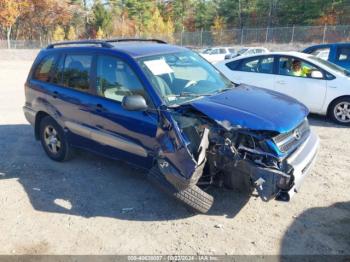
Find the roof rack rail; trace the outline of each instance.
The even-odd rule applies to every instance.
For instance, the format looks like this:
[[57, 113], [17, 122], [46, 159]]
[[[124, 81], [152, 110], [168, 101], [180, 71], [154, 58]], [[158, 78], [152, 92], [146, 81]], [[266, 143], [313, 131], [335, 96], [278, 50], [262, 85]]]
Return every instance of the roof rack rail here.
[[99, 45], [102, 47], [108, 48], [112, 48], [113, 46], [113, 45], [106, 42], [107, 41], [97, 40], [83, 40], [79, 41], [69, 41], [54, 43], [47, 46], [47, 49], [51, 49], [57, 46], [68, 45], [82, 45], [86, 44], [95, 45]]
[[119, 38], [115, 39], [109, 39], [104, 41], [108, 43], [110, 42], [114, 43], [121, 42], [154, 42], [162, 44], [167, 44], [167, 42], [159, 39], [152, 39], [136, 38]]

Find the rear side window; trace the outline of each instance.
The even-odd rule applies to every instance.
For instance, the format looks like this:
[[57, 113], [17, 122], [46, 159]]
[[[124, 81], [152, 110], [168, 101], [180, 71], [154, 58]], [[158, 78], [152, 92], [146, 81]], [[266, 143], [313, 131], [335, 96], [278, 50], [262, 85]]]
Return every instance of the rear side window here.
[[53, 82], [61, 85], [82, 91], [87, 91], [89, 88], [91, 66], [93, 57], [90, 55], [67, 55], [64, 60], [60, 61], [56, 72], [53, 78]]
[[258, 72], [261, 73], [272, 74], [273, 72], [274, 58], [272, 57], [266, 57], [262, 58], [259, 64], [258, 68]]
[[350, 46], [345, 46], [347, 47], [339, 47], [337, 51], [336, 61], [350, 61]]
[[255, 58], [244, 59], [242, 63], [240, 65], [237, 70], [247, 72], [258, 72], [258, 68], [260, 57], [253, 57]]
[[33, 79], [45, 82], [50, 82], [50, 73], [55, 63], [56, 57], [55, 55], [50, 55], [43, 58], [35, 69], [33, 76]]
[[237, 66], [239, 65], [240, 61], [239, 59], [238, 61], [234, 61], [227, 63], [226, 64], [227, 67], [232, 70], [237, 70]]
[[[238, 67], [237, 64], [234, 70], [249, 72], [270, 74], [272, 74], [273, 73], [274, 57], [270, 56], [268, 57], [264, 56], [260, 56], [258, 57], [248, 58], [243, 60], [239, 65]], [[235, 61], [233, 62], [237, 62], [239, 61]]]

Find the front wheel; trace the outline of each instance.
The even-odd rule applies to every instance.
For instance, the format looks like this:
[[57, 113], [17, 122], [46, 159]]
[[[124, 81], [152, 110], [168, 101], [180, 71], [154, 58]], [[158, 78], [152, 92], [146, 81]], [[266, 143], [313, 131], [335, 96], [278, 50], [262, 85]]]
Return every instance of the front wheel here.
[[332, 120], [334, 122], [338, 124], [350, 126], [350, 98], [348, 97], [343, 97], [345, 98], [340, 98], [333, 102], [330, 107], [329, 112], [329, 116]]
[[153, 167], [150, 171], [148, 175], [148, 179], [159, 188], [166, 193], [184, 204], [193, 211], [201, 213], [207, 213], [213, 205], [214, 198], [210, 195], [202, 190], [198, 186], [194, 185], [187, 187], [181, 190], [176, 189], [164, 176], [159, 170], [158, 167]]
[[40, 123], [40, 137], [41, 143], [45, 151], [49, 158], [56, 161], [64, 161], [70, 158], [71, 154], [71, 150], [63, 130], [52, 117], [47, 116], [42, 119]]

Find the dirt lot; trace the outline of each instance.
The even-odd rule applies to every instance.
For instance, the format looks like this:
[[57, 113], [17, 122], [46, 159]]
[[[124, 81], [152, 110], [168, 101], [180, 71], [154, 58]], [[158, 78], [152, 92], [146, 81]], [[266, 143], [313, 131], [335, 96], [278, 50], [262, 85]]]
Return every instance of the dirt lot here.
[[[215, 205], [207, 215], [195, 215], [151, 186], [145, 178], [145, 174], [117, 161], [113, 161], [80, 151], [72, 161], [64, 163], [56, 163], [47, 158], [39, 143], [34, 140], [32, 127], [25, 121], [21, 108], [24, 102], [23, 85], [31, 63], [27, 61], [4, 61], [0, 55], [0, 233], [0, 254], [205, 254], [350, 254], [350, 129], [336, 126], [327, 122], [321, 117], [310, 117], [311, 126], [321, 138], [321, 147], [316, 165], [302, 187], [302, 191], [289, 203], [284, 203], [273, 201], [266, 203], [253, 198], [249, 200], [233, 192], [214, 189], [210, 190], [216, 197]], [[132, 211], [125, 212], [124, 208], [132, 208]]]

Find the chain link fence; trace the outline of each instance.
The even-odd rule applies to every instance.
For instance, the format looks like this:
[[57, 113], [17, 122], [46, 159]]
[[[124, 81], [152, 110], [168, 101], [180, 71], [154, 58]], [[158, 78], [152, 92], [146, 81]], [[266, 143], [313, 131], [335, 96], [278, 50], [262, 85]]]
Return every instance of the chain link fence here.
[[[326, 26], [303, 26], [285, 27], [263, 28], [249, 28], [225, 30], [218, 32], [207, 31], [185, 32], [174, 33], [173, 37], [165, 37], [159, 34], [158, 38], [162, 39], [166, 39], [170, 42], [183, 46], [187, 46], [193, 48], [201, 48], [220, 45], [234, 46], [255, 45], [267, 46], [273, 44], [285, 44], [292, 45], [318, 43], [343, 42], [350, 42], [350, 25], [346, 25]], [[36, 49], [44, 47], [50, 43], [47, 42], [32, 40], [11, 40], [11, 49]], [[6, 40], [0, 40], [0, 49], [4, 49], [8, 47], [8, 44]], [[119, 36], [113, 36], [114, 38]]]
[[218, 45], [259, 45], [274, 44], [319, 43], [342, 42], [350, 42], [350, 25], [339, 25], [337, 26], [312, 26], [261, 28], [249, 28], [226, 30], [219, 32], [202, 31], [198, 32], [183, 32], [175, 34], [176, 44], [194, 47], [208, 47]]

